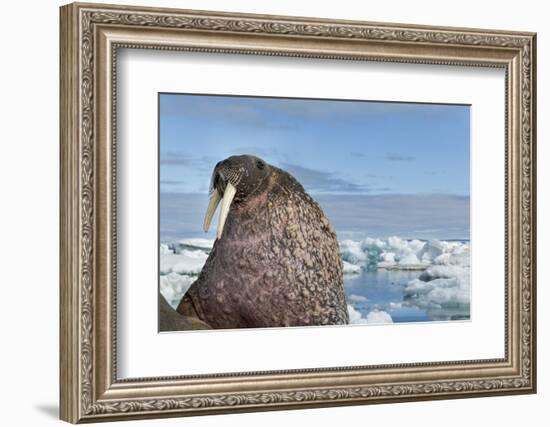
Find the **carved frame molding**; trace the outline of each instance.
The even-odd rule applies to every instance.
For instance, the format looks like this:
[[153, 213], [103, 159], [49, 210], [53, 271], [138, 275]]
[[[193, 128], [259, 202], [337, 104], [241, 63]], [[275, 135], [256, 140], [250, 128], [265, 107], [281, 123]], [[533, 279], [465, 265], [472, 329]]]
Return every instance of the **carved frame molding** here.
[[[535, 165], [535, 34], [314, 19], [85, 4], [73, 4], [61, 7], [61, 166], [61, 387], [61, 419], [74, 422], [183, 415], [446, 398], [509, 393], [532, 393], [536, 390], [535, 289], [536, 206]], [[502, 67], [507, 72], [506, 167], [506, 338], [504, 359], [367, 367], [355, 367], [166, 378], [148, 378], [125, 381], [116, 379], [116, 232], [116, 107], [116, 53], [118, 48], [143, 48], [339, 59]], [[285, 386], [289, 379], [300, 386]]]

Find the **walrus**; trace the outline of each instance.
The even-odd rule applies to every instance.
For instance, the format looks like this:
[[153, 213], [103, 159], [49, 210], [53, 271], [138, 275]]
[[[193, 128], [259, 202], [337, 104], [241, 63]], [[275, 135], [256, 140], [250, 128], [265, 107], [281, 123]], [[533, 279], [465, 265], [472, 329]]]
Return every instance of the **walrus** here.
[[211, 178], [211, 195], [204, 221], [204, 230], [208, 231], [214, 213], [221, 202], [216, 240], [200, 274], [179, 303], [177, 310], [182, 315], [198, 318], [213, 328], [239, 328], [332, 325], [347, 324], [349, 320], [343, 285], [343, 268], [335, 231], [319, 205], [293, 176], [255, 156], [249, 155], [230, 156], [216, 165]]
[[211, 327], [197, 318], [196, 316], [184, 316], [175, 311], [166, 300], [163, 295], [159, 293], [159, 331], [162, 332], [176, 331], [194, 329], [192, 330], [203, 329], [211, 329]]

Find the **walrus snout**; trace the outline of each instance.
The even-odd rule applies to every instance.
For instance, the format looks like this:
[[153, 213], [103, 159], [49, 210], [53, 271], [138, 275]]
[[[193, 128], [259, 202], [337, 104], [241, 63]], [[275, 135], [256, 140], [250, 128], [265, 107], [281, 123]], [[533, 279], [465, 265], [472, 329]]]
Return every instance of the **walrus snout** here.
[[241, 179], [242, 174], [242, 170], [239, 170], [239, 168], [231, 165], [227, 160], [217, 163], [212, 176], [211, 181], [211, 190], [217, 189], [222, 195], [224, 193], [227, 183], [230, 183], [236, 187]]
[[221, 207], [217, 231], [217, 238], [221, 238], [229, 210], [234, 200], [243, 200], [258, 187], [263, 181], [268, 172], [268, 165], [263, 160], [251, 155], [241, 155], [229, 157], [217, 163], [213, 172], [210, 185], [210, 201], [205, 214], [203, 228], [205, 232], [208, 232], [212, 218], [221, 201]]

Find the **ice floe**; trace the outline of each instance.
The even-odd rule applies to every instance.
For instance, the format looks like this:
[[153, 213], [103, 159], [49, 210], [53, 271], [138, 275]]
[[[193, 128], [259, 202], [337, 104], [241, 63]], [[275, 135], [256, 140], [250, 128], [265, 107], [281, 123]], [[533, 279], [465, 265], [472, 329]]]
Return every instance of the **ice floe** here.
[[379, 268], [409, 270], [423, 270], [432, 264], [447, 265], [469, 265], [469, 243], [456, 241], [451, 242], [434, 240], [424, 242], [419, 240], [407, 240], [394, 236], [386, 239], [378, 239], [368, 238], [361, 240], [344, 240], [340, 242], [340, 250], [343, 261], [368, 270], [375, 270]]
[[213, 245], [213, 240], [196, 238], [198, 239], [185, 239], [169, 243], [162, 243], [160, 246], [160, 263], [159, 267], [160, 281], [160, 291], [172, 307], [176, 308], [184, 294], [195, 280], [202, 269], [210, 251]]
[[[392, 270], [415, 272], [416, 278], [402, 283], [402, 297], [379, 306], [375, 301], [371, 301], [370, 294], [359, 291], [365, 296], [346, 290], [350, 323], [391, 323], [394, 311], [410, 307], [424, 311], [434, 320], [464, 319], [469, 317], [470, 295], [470, 245], [468, 241], [409, 240], [394, 236], [383, 239], [368, 238], [360, 240], [344, 240], [339, 243], [343, 267], [345, 284], [361, 277], [362, 272], [386, 271], [393, 274]], [[197, 238], [163, 242], [160, 246], [160, 290], [170, 304], [176, 307], [184, 294], [200, 272], [214, 244], [214, 240]]]
[[197, 277], [182, 275], [172, 272], [168, 274], [160, 276], [160, 291], [170, 305], [175, 309], [178, 305], [182, 297]]
[[362, 295], [361, 295], [352, 294], [348, 296], [347, 299], [352, 302], [359, 303], [367, 302], [368, 300], [368, 298]]
[[384, 311], [376, 309], [369, 312], [366, 318], [362, 316], [362, 314], [351, 305], [348, 304], [349, 324], [381, 324], [394, 323], [391, 315]]
[[197, 250], [193, 251], [189, 250], [182, 250], [181, 252], [176, 254], [172, 253], [165, 254], [161, 254], [160, 261], [160, 274], [163, 275], [174, 273], [190, 275], [195, 275], [199, 274], [208, 256], [205, 252]]
[[210, 239], [198, 238], [190, 238], [186, 239], [183, 239], [167, 244], [168, 248], [172, 251], [172, 253], [178, 254], [185, 250], [199, 250], [209, 252], [214, 244], [214, 240]]
[[470, 303], [470, 270], [469, 266], [443, 265], [433, 265], [420, 274], [418, 278], [407, 283], [404, 290], [404, 303], [409, 306], [413, 306], [424, 310], [435, 320], [461, 319], [470, 317], [464, 315], [465, 311], [469, 313]]
[[366, 323], [393, 323], [393, 319], [392, 319], [391, 315], [384, 311], [375, 309], [375, 310], [369, 312], [366, 319]]
[[352, 274], [360, 274], [361, 272], [361, 267], [357, 265], [352, 264], [346, 261], [343, 261], [343, 272], [345, 275]]

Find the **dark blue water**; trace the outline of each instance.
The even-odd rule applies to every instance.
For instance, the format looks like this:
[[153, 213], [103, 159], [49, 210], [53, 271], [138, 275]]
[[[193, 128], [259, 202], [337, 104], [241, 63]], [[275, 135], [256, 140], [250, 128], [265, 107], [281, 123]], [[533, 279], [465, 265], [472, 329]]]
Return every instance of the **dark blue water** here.
[[[404, 289], [406, 284], [420, 275], [421, 271], [407, 271], [379, 269], [375, 271], [368, 271], [364, 270], [359, 274], [345, 276], [344, 280], [347, 302], [360, 312], [363, 317], [367, 317], [369, 312], [376, 309], [385, 311], [390, 314], [394, 322], [417, 322], [433, 320], [431, 316], [425, 311], [416, 307], [404, 305]], [[366, 298], [366, 301], [361, 298], [360, 297]]]

